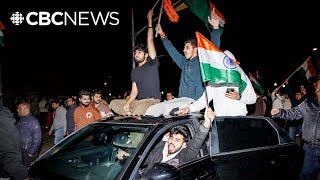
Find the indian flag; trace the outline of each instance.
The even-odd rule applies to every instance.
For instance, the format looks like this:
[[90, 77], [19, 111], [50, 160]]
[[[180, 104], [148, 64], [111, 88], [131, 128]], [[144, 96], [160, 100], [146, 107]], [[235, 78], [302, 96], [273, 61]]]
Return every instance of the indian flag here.
[[262, 87], [250, 72], [249, 73], [249, 78], [254, 88], [258, 91], [259, 91], [260, 94], [264, 94], [264, 89]]
[[[210, 32], [212, 31], [212, 27], [208, 21], [208, 16], [212, 15], [211, 14], [212, 9], [215, 8], [215, 12], [219, 17], [220, 26], [223, 27], [226, 22], [225, 18], [223, 16], [214, 5], [211, 1], [207, 0], [183, 0], [184, 4], [198, 17], [205, 23]], [[222, 28], [219, 29], [222, 31]]]
[[311, 77], [316, 77], [316, 73], [317, 74], [315, 69], [312, 63], [310, 58], [308, 58], [301, 66], [301, 67], [298, 71], [298, 73], [302, 75], [303, 76], [305, 76], [307, 80]]
[[250, 81], [247, 75], [245, 74], [240, 66], [236, 64], [234, 60], [229, 57], [222, 51], [214, 45], [207, 39], [203, 35], [198, 32], [196, 32], [198, 51], [199, 60], [200, 62], [201, 74], [203, 82], [210, 81], [209, 83], [213, 86], [239, 86], [239, 92], [242, 93], [247, 85]]
[[300, 86], [304, 84], [312, 77], [317, 77], [317, 73], [315, 68], [312, 63], [311, 58], [310, 56], [309, 58], [304, 61], [289, 77], [289, 79], [288, 77], [290, 85], [295, 91], [300, 90]]
[[4, 26], [0, 20], [0, 47], [3, 47], [4, 45], [4, 36], [2, 31], [4, 28]]

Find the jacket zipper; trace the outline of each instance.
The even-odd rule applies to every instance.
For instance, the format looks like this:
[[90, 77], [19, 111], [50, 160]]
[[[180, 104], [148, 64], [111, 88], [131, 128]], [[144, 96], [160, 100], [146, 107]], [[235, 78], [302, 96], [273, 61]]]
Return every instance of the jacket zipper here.
[[26, 145], [25, 144], [25, 149], [27, 149], [29, 140], [29, 138], [27, 138]]

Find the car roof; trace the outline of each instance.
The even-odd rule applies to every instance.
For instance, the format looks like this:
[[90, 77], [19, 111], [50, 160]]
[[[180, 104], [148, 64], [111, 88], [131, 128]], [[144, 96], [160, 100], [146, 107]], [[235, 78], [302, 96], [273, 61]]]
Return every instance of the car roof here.
[[142, 116], [140, 120], [140, 116], [138, 120], [136, 117], [124, 116], [123, 116], [119, 118], [119, 116], [116, 116], [111, 119], [103, 120], [95, 122], [96, 123], [108, 123], [115, 124], [113, 123], [120, 124], [135, 124], [156, 125], [163, 124], [161, 125], [166, 125], [166, 124], [178, 121], [192, 119], [202, 115], [201, 114], [197, 115], [195, 114], [193, 115], [174, 116], [170, 117], [158, 117]]
[[[166, 124], [178, 121], [185, 120], [190, 119], [188, 120], [195, 119], [203, 119], [204, 115], [200, 113], [190, 113], [192, 114], [175, 116], [166, 117], [162, 117], [142, 116], [137, 117], [135, 116], [115, 116], [111, 118], [105, 119], [107, 120], [96, 121], [93, 123], [110, 123], [115, 124], [113, 123], [120, 124], [133, 124], [156, 125], [163, 124], [161, 125], [166, 125]], [[269, 117], [261, 116], [221, 116], [219, 117], [215, 117], [215, 121], [219, 121], [227, 119], [243, 119], [241, 118], [248, 119], [261, 119], [265, 120], [271, 124], [271, 125], [276, 126], [276, 129], [280, 129], [279, 128], [275, 122]]]

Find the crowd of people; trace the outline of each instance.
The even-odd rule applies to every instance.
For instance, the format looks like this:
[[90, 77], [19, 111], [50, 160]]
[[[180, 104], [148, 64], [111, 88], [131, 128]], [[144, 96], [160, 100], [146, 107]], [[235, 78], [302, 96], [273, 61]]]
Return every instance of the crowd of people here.
[[44, 135], [54, 135], [54, 144], [58, 143], [76, 130], [94, 121], [106, 119], [114, 115], [109, 107], [109, 103], [102, 98], [102, 91], [95, 89], [91, 91], [81, 90], [78, 95], [78, 100], [75, 96], [49, 98], [45, 97], [38, 97], [16, 98], [13, 105], [9, 108], [4, 105], [0, 105], [0, 131], [2, 138], [0, 138], [0, 157], [2, 160], [0, 163], [0, 178], [28, 179], [28, 175], [27, 170], [31, 163], [38, 158], [42, 147]]

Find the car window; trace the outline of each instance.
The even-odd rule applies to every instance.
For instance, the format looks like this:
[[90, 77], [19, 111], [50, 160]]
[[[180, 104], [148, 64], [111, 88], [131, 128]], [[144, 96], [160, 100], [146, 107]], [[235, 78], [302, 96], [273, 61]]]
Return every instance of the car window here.
[[141, 126], [137, 127], [133, 126], [113, 126], [105, 124], [93, 124], [92, 126], [84, 128], [74, 136], [71, 137], [57, 146], [53, 151], [51, 155], [39, 161], [33, 168], [37, 170], [30, 171], [39, 174], [47, 173], [47, 176], [52, 176], [64, 179], [114, 179], [121, 170], [143, 138], [145, 133], [147, 132], [149, 128]]
[[219, 152], [226, 152], [245, 149], [261, 147], [279, 144], [278, 135], [276, 130], [268, 121], [264, 119], [246, 118], [225, 118], [222, 120], [217, 120], [216, 122], [219, 146]]

